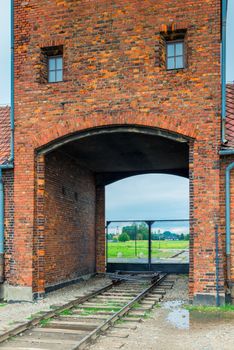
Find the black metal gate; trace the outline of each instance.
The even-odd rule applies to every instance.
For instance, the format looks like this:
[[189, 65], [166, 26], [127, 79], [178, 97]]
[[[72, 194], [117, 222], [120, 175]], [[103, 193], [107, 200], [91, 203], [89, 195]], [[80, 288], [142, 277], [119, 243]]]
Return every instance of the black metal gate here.
[[[106, 222], [106, 268], [108, 272], [113, 272], [117, 270], [128, 271], [159, 271], [173, 273], [188, 273], [189, 269], [189, 263], [188, 259], [189, 251], [189, 219], [184, 219], [156, 220], [115, 220]], [[183, 225], [180, 234], [179, 226]], [[165, 249], [166, 246], [174, 248]], [[177, 233], [170, 232], [176, 230]], [[177, 249], [173, 247], [177, 247], [181, 247]]]

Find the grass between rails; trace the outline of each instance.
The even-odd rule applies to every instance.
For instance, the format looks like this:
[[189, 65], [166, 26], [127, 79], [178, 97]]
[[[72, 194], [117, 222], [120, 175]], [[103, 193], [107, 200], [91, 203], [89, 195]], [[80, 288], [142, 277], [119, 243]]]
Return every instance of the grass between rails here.
[[47, 319], [42, 319], [40, 322], [40, 326], [45, 327], [47, 326], [45, 325], [48, 325], [51, 321], [53, 319], [49, 318], [45, 318]]
[[[121, 253], [123, 258], [147, 257], [148, 253], [148, 241], [142, 241], [136, 241], [136, 248], [135, 245], [135, 241], [119, 242], [108, 242], [108, 258], [114, 258], [118, 257], [118, 254]], [[152, 257], [159, 258], [167, 258], [171, 257], [174, 253], [170, 249], [176, 249], [180, 250], [189, 248], [189, 241], [174, 241], [166, 240], [164, 241], [152, 241]]]
[[68, 316], [73, 314], [72, 310], [70, 309], [66, 309], [64, 310], [60, 312], [59, 311], [59, 315], [64, 316]]
[[79, 315], [84, 316], [86, 316], [98, 313], [98, 312], [102, 311], [114, 313], [120, 310], [122, 308], [118, 307], [112, 307], [103, 309], [102, 307], [89, 307], [91, 308], [87, 308], [80, 311]]
[[214, 306], [199, 306], [187, 305], [183, 306], [189, 311], [194, 311], [206, 313], [212, 313], [229, 312], [233, 312], [233, 316], [234, 314], [234, 305], [229, 304], [218, 307]]

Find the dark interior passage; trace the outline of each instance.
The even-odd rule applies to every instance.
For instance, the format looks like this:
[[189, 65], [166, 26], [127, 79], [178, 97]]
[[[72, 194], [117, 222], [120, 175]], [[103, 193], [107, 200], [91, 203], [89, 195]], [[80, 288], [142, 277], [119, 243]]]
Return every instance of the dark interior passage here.
[[[78, 134], [69, 139], [60, 141], [44, 150], [45, 156], [45, 213], [46, 217], [45, 226], [45, 263], [46, 287], [75, 279], [80, 276], [96, 272], [98, 261], [105, 260], [105, 220], [103, 211], [103, 218], [97, 218], [97, 213], [102, 212], [98, 206], [103, 205], [98, 195], [100, 189], [113, 182], [134, 175], [149, 173], [163, 173], [179, 175], [188, 178], [188, 170], [189, 148], [187, 140], [175, 135], [164, 134], [158, 131], [149, 129], [123, 128], [112, 129], [98, 129], [93, 133], [91, 132], [87, 135]], [[101, 252], [102, 256], [97, 257], [97, 252]], [[104, 237], [100, 241], [100, 234]], [[99, 247], [100, 243], [103, 247]]]

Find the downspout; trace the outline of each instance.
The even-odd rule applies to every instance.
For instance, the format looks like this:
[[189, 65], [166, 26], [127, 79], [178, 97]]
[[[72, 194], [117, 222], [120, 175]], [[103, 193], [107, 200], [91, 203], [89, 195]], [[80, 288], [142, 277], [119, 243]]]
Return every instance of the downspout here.
[[221, 46], [222, 50], [221, 57], [221, 93], [222, 97], [221, 108], [222, 117], [221, 134], [221, 143], [222, 145], [226, 143], [227, 143], [226, 136], [226, 106], [226, 30], [227, 14], [228, 0], [222, 0], [222, 42]]
[[0, 282], [3, 282], [4, 278], [4, 187], [2, 174], [2, 170], [7, 169], [14, 169], [14, 0], [11, 0], [11, 100], [10, 123], [10, 130], [11, 134], [10, 141], [10, 156], [7, 163], [3, 164], [0, 164]]
[[225, 178], [226, 176], [226, 207], [225, 211], [226, 219], [226, 249], [227, 269], [227, 278], [228, 286], [232, 285], [231, 284], [231, 263], [230, 259], [231, 251], [231, 244], [230, 215], [230, 175], [231, 171], [234, 167], [234, 161], [227, 166], [226, 171]]

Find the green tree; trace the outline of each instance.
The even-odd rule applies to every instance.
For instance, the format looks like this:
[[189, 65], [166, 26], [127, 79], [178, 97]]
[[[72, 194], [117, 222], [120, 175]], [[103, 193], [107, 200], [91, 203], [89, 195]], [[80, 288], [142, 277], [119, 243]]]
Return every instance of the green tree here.
[[148, 226], [147, 224], [143, 222], [144, 223], [141, 223], [138, 227], [137, 234], [141, 235], [143, 240], [147, 240], [148, 238]]
[[118, 238], [120, 242], [125, 242], [130, 240], [130, 239], [129, 235], [125, 232], [122, 232], [119, 236], [119, 238]]
[[122, 233], [127, 233], [130, 238], [130, 240], [134, 240], [137, 233], [137, 229], [138, 229], [136, 224], [134, 223], [130, 226], [124, 226], [122, 229]]

